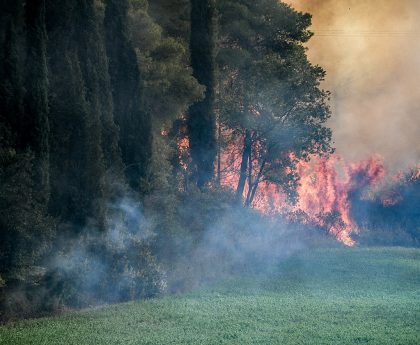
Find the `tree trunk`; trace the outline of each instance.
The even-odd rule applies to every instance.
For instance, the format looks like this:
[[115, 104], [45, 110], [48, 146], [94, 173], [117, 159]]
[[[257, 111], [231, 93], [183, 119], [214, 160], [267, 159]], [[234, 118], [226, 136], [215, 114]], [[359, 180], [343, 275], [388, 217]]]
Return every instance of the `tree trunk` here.
[[221, 182], [221, 137], [222, 135], [220, 119], [220, 114], [217, 126], [218, 128], [217, 147], [218, 152], [217, 153], [217, 183], [220, 188]]
[[239, 201], [242, 198], [244, 190], [247, 174], [248, 162], [251, 152], [251, 135], [250, 130], [247, 129], [245, 132], [244, 143], [242, 154], [242, 157], [240, 171], [240, 177], [238, 183], [238, 185], [236, 191], [236, 196]]
[[249, 187], [249, 191], [251, 191], [251, 193], [248, 193], [247, 199], [246, 202], [246, 206], [250, 206], [251, 205], [253, 201], [262, 176], [265, 167], [266, 161], [265, 159], [264, 159], [261, 164], [260, 169], [258, 173], [254, 183]]

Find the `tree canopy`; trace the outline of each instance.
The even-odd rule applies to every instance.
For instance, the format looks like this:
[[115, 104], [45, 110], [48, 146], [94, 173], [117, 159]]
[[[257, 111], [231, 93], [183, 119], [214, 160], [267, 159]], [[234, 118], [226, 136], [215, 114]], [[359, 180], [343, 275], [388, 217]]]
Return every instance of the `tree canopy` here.
[[311, 154], [330, 153], [331, 130], [324, 125], [331, 115], [328, 104], [329, 93], [323, 90], [320, 85], [325, 75], [324, 71], [321, 67], [312, 65], [308, 59], [303, 44], [309, 40], [312, 34], [308, 29], [311, 24], [310, 15], [297, 12], [287, 5], [273, 0], [255, 2], [245, 1], [223, 1], [219, 2], [220, 24], [220, 50], [218, 56], [218, 63], [220, 72], [219, 95], [220, 124], [227, 135], [227, 150], [241, 150], [229, 154], [235, 159], [241, 159], [237, 189], [238, 197], [243, 195], [246, 180], [248, 185], [245, 203], [250, 205], [260, 182], [265, 181], [279, 185], [292, 199], [298, 180], [294, 166], [298, 160], [307, 159]]

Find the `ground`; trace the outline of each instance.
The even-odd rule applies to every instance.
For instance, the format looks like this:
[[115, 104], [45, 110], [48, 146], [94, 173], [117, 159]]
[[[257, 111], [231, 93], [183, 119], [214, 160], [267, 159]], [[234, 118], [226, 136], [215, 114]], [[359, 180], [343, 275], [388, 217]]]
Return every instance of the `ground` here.
[[180, 344], [315, 344], [339, 344], [418, 345], [420, 341], [420, 249], [396, 248], [343, 248], [300, 252], [279, 263], [277, 267], [262, 272], [232, 277], [218, 285], [187, 294], [105, 307], [100, 309], [69, 313], [63, 316], [20, 322], [0, 327], [0, 345], [37, 344], [89, 345]]

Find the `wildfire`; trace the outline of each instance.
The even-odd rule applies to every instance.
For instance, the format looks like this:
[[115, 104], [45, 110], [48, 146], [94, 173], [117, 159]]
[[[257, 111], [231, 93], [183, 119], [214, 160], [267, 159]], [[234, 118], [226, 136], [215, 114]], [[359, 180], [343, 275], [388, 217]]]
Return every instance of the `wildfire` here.
[[[352, 238], [352, 234], [357, 232], [357, 225], [351, 215], [351, 197], [355, 195], [361, 198], [373, 198], [372, 194], [375, 190], [385, 179], [385, 170], [382, 158], [376, 154], [368, 159], [355, 162], [347, 162], [339, 155], [335, 154], [328, 157], [312, 157], [309, 162], [299, 161], [297, 165], [297, 173], [299, 177], [299, 184], [297, 189], [298, 201], [296, 205], [290, 205], [281, 187], [266, 181], [261, 181], [251, 206], [264, 213], [269, 215], [305, 213], [305, 222], [316, 225], [335, 237], [347, 246], [352, 246], [356, 243]], [[238, 184], [241, 161], [241, 152], [240, 145], [231, 144], [221, 152], [220, 163], [220, 185], [236, 190]], [[397, 204], [400, 200], [397, 196], [383, 194], [380, 198], [384, 206]], [[179, 150], [182, 155], [188, 149], [188, 139], [184, 138], [179, 144]], [[420, 177], [420, 164], [412, 175], [415, 180]], [[401, 181], [404, 175], [400, 173], [392, 178], [397, 181]], [[244, 198], [248, 192], [248, 186], [244, 187]]]
[[351, 204], [349, 200], [350, 193], [361, 191], [365, 188], [378, 184], [384, 178], [384, 167], [380, 158], [375, 156], [369, 159], [355, 163], [347, 163], [338, 155], [334, 155], [328, 158], [314, 158], [311, 163], [301, 162], [298, 167], [301, 184], [298, 188], [299, 200], [297, 207], [308, 215], [312, 221], [325, 228], [330, 233], [345, 244], [351, 246], [355, 244], [351, 237], [351, 233], [357, 230], [357, 226], [351, 217]]
[[[378, 155], [363, 161], [348, 164], [340, 155], [333, 155], [327, 158], [313, 157], [310, 162], [300, 161], [297, 166], [300, 182], [297, 190], [298, 202], [294, 207], [289, 205], [284, 194], [279, 187], [271, 183], [262, 182], [252, 205], [255, 208], [267, 214], [277, 214], [295, 211], [303, 211], [307, 216], [309, 221], [324, 229], [346, 245], [353, 246], [355, 242], [350, 235], [358, 229], [351, 217], [351, 204], [349, 198], [350, 194], [375, 186], [382, 181], [385, 171], [382, 161]], [[231, 172], [238, 171], [239, 162], [233, 158], [238, 155], [234, 155], [230, 149], [230, 154], [225, 156], [222, 162], [230, 167], [228, 175], [223, 184], [232, 188], [237, 186], [238, 176]]]

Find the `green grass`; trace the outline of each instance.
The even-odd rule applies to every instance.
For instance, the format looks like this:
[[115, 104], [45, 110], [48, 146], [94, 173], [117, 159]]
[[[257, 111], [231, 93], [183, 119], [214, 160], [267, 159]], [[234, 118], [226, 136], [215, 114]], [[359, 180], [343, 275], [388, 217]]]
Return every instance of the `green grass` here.
[[152, 344], [312, 344], [369, 344], [420, 345], [420, 249], [380, 248], [375, 249], [330, 249], [297, 255], [283, 262], [273, 272], [231, 278], [219, 286], [184, 295], [112, 306], [100, 309], [67, 314], [63, 316], [20, 322], [0, 328], [0, 344], [5, 345], [35, 344], [64, 345], [105, 344], [109, 345]]

